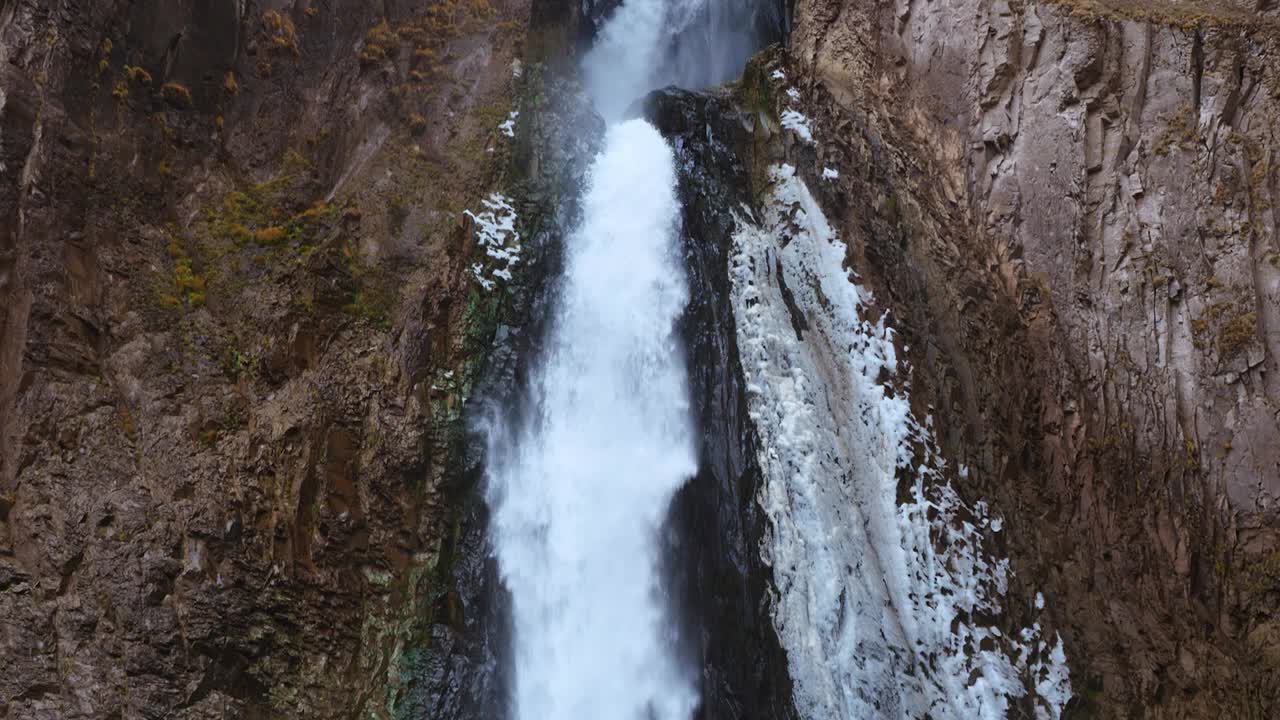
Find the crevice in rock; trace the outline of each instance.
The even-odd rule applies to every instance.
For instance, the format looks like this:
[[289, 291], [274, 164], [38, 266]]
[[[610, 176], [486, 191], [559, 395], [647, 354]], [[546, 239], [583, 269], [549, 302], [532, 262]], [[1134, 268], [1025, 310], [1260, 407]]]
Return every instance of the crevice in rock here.
[[1198, 27], [1192, 34], [1191, 61], [1192, 85], [1192, 97], [1191, 101], [1192, 117], [1189, 119], [1193, 127], [1198, 126], [1201, 113], [1202, 97], [1202, 89], [1205, 66], [1205, 60], [1204, 43], [1202, 31]]

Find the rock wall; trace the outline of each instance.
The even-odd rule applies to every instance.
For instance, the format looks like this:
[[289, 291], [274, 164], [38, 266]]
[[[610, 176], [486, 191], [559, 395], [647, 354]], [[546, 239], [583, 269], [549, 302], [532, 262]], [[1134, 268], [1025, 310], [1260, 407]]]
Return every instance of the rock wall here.
[[[574, 113], [573, 82], [555, 80], [611, 3], [505, 0], [160, 3], [11, 0], [0, 5], [0, 650], [0, 715], [11, 718], [466, 716], [500, 696], [501, 603], [485, 553], [476, 468], [460, 420], [468, 395], [519, 388], [555, 270], [554, 237], [573, 222], [574, 159], [589, 153], [595, 119]], [[767, 163], [794, 164], [848, 246], [848, 261], [897, 330], [915, 417], [932, 419], [934, 434], [966, 502], [986, 501], [1005, 524], [997, 544], [1014, 572], [999, 627], [1017, 628], [1038, 617], [1036, 593], [1046, 595], [1045, 626], [1062, 634], [1072, 672], [1071, 717], [1269, 718], [1280, 704], [1280, 433], [1276, 417], [1280, 274], [1275, 131], [1280, 123], [1280, 10], [1262, 2], [795, 0], [789, 45], [755, 61], [733, 95], [702, 106], [751, 181], [724, 196], [763, 193]], [[708, 434], [697, 491], [680, 497], [672, 543], [694, 555], [676, 588], [703, 633], [690, 651], [705, 662], [709, 717], [791, 713], [775, 640], [759, 630], [766, 614], [751, 452], [721, 296], [704, 296], [687, 321], [694, 352], [720, 358], [695, 383], [697, 406], [721, 423]], [[478, 257], [468, 210], [500, 187], [513, 197], [536, 260], [528, 285], [485, 294], [471, 280]], [[666, 132], [689, 137], [684, 158], [728, 157], [675, 113]], [[694, 271], [720, 285], [723, 247], [704, 245]], [[688, 206], [684, 221], [707, 236], [725, 231]]]
[[[1069, 712], [1084, 717], [1264, 717], [1278, 708], [1280, 541], [1276, 318], [1280, 300], [1280, 238], [1274, 201], [1280, 182], [1274, 158], [1280, 119], [1280, 32], [1275, 9], [1264, 3], [985, 2], [879, 2], [798, 0], [786, 61], [800, 94], [795, 102], [774, 95], [773, 111], [791, 104], [812, 118], [815, 146], [788, 136], [788, 152], [851, 242], [849, 263], [878, 288], [877, 299], [895, 318], [912, 370], [912, 399], [934, 420], [949, 459], [979, 469], [961, 484], [972, 497], [989, 499], [1008, 520], [1007, 544], [1024, 598], [1043, 588], [1066, 643], [1077, 694]], [[839, 178], [820, 182], [825, 167], [839, 170]]]
[[471, 221], [465, 214], [508, 174], [513, 143], [500, 129], [517, 96], [530, 6], [522, 0], [403, 2], [15, 2], [0, 4], [0, 658], [0, 716], [15, 718], [136, 717], [387, 717], [459, 705], [449, 656], [481, 608], [452, 580], [485, 571], [465, 558], [466, 474], [457, 469], [460, 407], [479, 369], [498, 298], [470, 292]]

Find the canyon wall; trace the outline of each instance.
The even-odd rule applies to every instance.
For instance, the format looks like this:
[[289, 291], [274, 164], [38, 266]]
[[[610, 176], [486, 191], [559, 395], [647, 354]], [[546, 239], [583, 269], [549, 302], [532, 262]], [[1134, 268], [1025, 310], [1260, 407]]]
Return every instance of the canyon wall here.
[[[523, 388], [557, 270], [558, 235], [573, 224], [579, 173], [600, 129], [566, 70], [612, 3], [521, 2], [108, 2], [0, 2], [0, 651], [2, 717], [489, 717], [501, 697], [502, 602], [486, 551], [476, 458], [462, 416], [468, 397], [510, 401]], [[1003, 527], [983, 540], [1011, 569], [1000, 616], [969, 619], [1009, 634], [1036, 622], [1062, 638], [1074, 693], [1065, 717], [1269, 718], [1280, 704], [1280, 435], [1276, 412], [1280, 324], [1280, 218], [1275, 134], [1280, 121], [1280, 9], [1270, 2], [795, 0], [791, 36], [755, 59], [729, 91], [652, 99], [647, 112], [677, 144], [695, 301], [684, 321], [703, 435], [698, 478], [677, 498], [671, 529], [673, 590], [688, 618], [691, 656], [703, 661], [707, 717], [792, 717], [792, 688], [769, 619], [769, 571], [757, 552], [769, 526], [756, 502], [761, 482], [727, 293], [733, 206], [758, 204], [770, 189], [769, 166], [788, 163], [814, 194], [868, 297], [862, 311], [888, 318], [912, 415], [929, 425], [948, 480], [966, 504], [984, 502]], [[528, 263], [506, 287], [476, 238], [486, 222], [484, 199], [509, 203]]]
[[452, 578], [484, 575], [483, 563], [455, 561], [471, 536], [456, 531], [470, 512], [468, 474], [459, 468], [460, 410], [496, 317], [497, 296], [476, 291], [472, 211], [511, 168], [515, 141], [500, 129], [518, 96], [530, 9], [527, 2], [134, 2], [12, 2], [0, 4], [0, 658], [0, 716], [16, 718], [133, 717], [342, 717], [456, 711], [468, 682], [454, 656], [485, 636], [462, 632], [484, 614]]
[[989, 500], [1006, 519], [1005, 545], [1016, 575], [1010, 614], [1041, 589], [1066, 643], [1076, 695], [1068, 714], [1113, 717], [1266, 717], [1276, 709], [1280, 663], [1280, 467], [1276, 385], [1280, 272], [1276, 156], [1280, 111], [1280, 17], [1270, 4], [1075, 2], [866, 2], [798, 0], [785, 66], [801, 95], [792, 103], [772, 87], [775, 112], [791, 104], [812, 118], [815, 145], [789, 136], [787, 156], [807, 177], [849, 244], [849, 262], [875, 290], [910, 360], [913, 407], [931, 418], [947, 459], [973, 469], [956, 483], [971, 498]]

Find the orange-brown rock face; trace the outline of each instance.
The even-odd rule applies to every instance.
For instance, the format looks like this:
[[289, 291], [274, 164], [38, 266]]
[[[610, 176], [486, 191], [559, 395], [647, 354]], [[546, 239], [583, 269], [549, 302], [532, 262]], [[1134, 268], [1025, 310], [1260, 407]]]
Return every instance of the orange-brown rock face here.
[[441, 498], [459, 400], [471, 379], [464, 331], [488, 301], [467, 302], [471, 239], [464, 213], [496, 186], [510, 152], [499, 126], [513, 108], [528, 2], [361, 3], [220, 2], [9, 2], [0, 9], [0, 653], [0, 716], [15, 718], [132, 717], [345, 717], [403, 713], [448, 689], [422, 689], [448, 672], [407, 672], [424, 644], [450, 652], [449, 626], [463, 621], [460, 598], [443, 590], [456, 514]]
[[1027, 594], [1045, 586], [1066, 641], [1077, 695], [1072, 709], [1086, 717], [1262, 717], [1277, 711], [1280, 670], [1280, 365], [1280, 175], [1275, 161], [1280, 108], [1280, 16], [1267, 3], [871, 2], [798, 0], [787, 59], [817, 129], [817, 149], [792, 146], [787, 153], [815, 178], [829, 165], [840, 177], [823, 183], [830, 216], [837, 207], [852, 243], [851, 263], [881, 285], [880, 302], [898, 318], [913, 367], [914, 401], [931, 409], [952, 457], [982, 469], [968, 488], [974, 497], [992, 498], [1010, 520], [1009, 551]]

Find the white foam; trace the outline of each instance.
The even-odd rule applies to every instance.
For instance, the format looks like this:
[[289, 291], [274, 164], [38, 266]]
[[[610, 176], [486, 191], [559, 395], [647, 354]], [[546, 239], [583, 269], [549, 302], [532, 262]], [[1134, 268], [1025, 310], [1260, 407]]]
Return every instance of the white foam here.
[[667, 36], [665, 3], [659, 0], [636, 0], [621, 5], [602, 29], [595, 43], [584, 59], [583, 69], [584, 81], [598, 111], [608, 121], [615, 121], [621, 118], [630, 104], [657, 85], [657, 70], [661, 65], [661, 49]]
[[489, 430], [489, 469], [492, 534], [503, 582], [512, 595], [514, 638], [514, 719], [526, 720], [689, 720], [698, 702], [694, 679], [677, 664], [670, 642], [671, 623], [659, 585], [659, 531], [675, 492], [696, 470], [686, 376], [674, 326], [687, 301], [687, 287], [675, 235], [678, 211], [673, 154], [657, 130], [640, 119], [611, 127], [590, 174], [581, 227], [567, 240], [565, 276], [543, 365], [534, 374], [538, 416], [523, 426], [499, 420]]

